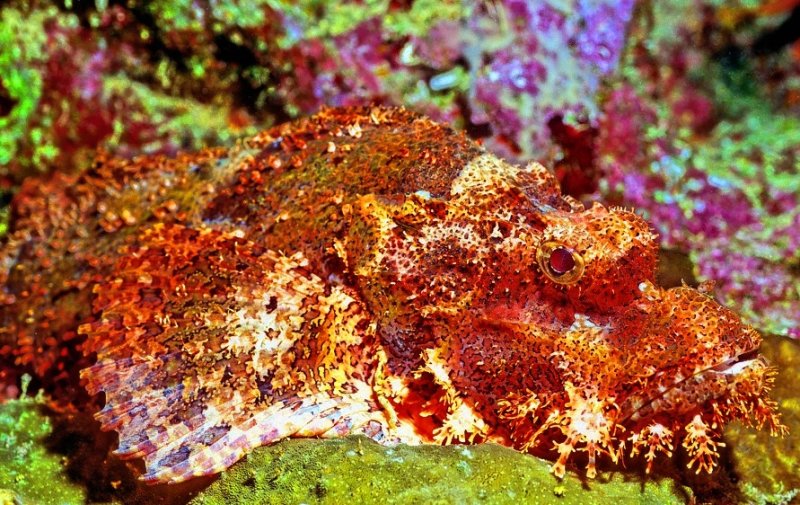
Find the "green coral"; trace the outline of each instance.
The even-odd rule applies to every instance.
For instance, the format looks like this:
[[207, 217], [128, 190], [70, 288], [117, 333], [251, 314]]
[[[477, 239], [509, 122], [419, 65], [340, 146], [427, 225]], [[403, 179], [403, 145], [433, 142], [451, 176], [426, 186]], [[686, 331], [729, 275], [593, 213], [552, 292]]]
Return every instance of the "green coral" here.
[[399, 35], [410, 35], [420, 37], [425, 37], [435, 25], [443, 21], [458, 21], [464, 19], [468, 14], [468, 4], [452, 0], [445, 1], [435, 0], [418, 0], [412, 3], [411, 9], [388, 12], [384, 19], [384, 25], [391, 31]]
[[[105, 77], [103, 81], [104, 93], [109, 96], [118, 95], [128, 96], [132, 102], [138, 103], [142, 109], [140, 113], [142, 121], [149, 121], [156, 125], [156, 135], [153, 145], [142, 145], [141, 150], [145, 152], [159, 149], [162, 138], [178, 138], [191, 143], [191, 148], [199, 148], [208, 145], [230, 144], [240, 137], [255, 135], [261, 125], [251, 125], [234, 131], [228, 124], [228, 112], [231, 104], [205, 104], [188, 99], [160, 93], [141, 83], [130, 80], [128, 76], [121, 74]], [[114, 135], [106, 141], [108, 145], [116, 145], [125, 131], [126, 125], [123, 118], [118, 118], [114, 124]]]
[[586, 482], [572, 474], [559, 481], [550, 472], [551, 463], [493, 444], [473, 446], [408, 446], [384, 447], [363, 436], [324, 441], [297, 439], [258, 449], [228, 471], [193, 501], [194, 505], [207, 505], [245, 503], [277, 504], [296, 503], [369, 503], [392, 504], [433, 503], [437, 504], [464, 503], [504, 504], [529, 503], [549, 504], [622, 503], [660, 504], [683, 503], [688, 497], [686, 489], [676, 489], [672, 481], [640, 480], [618, 473], [603, 474], [595, 481]]
[[327, 39], [349, 32], [362, 22], [375, 18], [379, 18], [386, 32], [402, 36], [409, 35], [422, 37], [426, 35], [434, 25], [445, 20], [457, 21], [464, 18], [468, 13], [468, 6], [458, 0], [422, 0], [414, 2], [409, 9], [391, 10], [389, 0], [366, 0], [362, 2], [331, 2], [323, 0], [264, 0], [274, 10], [282, 13], [300, 28], [299, 34], [288, 31], [280, 42], [282, 46], [290, 46], [304, 39], [315, 38]]
[[764, 493], [755, 486], [749, 483], [745, 483], [742, 487], [744, 494], [750, 503], [754, 505], [785, 505], [791, 503], [794, 498], [800, 494], [800, 489], [796, 489], [789, 491], [785, 491], [781, 489], [771, 494]]
[[269, 2], [276, 9], [292, 16], [302, 24], [305, 38], [326, 38], [346, 33], [362, 22], [385, 13], [389, 6], [389, 0], [367, 0], [362, 3], [338, 2], [331, 2], [315, 0], [296, 2], [281, 0], [273, 0]]
[[86, 494], [83, 489], [70, 481], [64, 471], [62, 456], [48, 452], [43, 442], [52, 432], [51, 420], [41, 412], [43, 405], [42, 399], [27, 397], [23, 394], [19, 400], [12, 400], [0, 405], [0, 497], [12, 497], [15, 503], [24, 504], [80, 504], [86, 502]]
[[201, 31], [209, 19], [214, 21], [214, 31], [221, 31], [226, 26], [237, 26], [241, 28], [257, 27], [263, 24], [266, 20], [264, 9], [268, 7], [271, 2], [267, 0], [209, 1], [208, 8], [200, 7], [197, 3], [190, 0], [165, 1], [159, 0], [147, 3], [147, 8], [157, 21], [162, 29], [171, 30], [180, 30]]
[[[736, 121], [724, 121], [717, 125], [711, 139], [698, 147], [694, 160], [695, 165], [701, 170], [742, 190], [747, 196], [753, 206], [759, 209], [763, 207], [764, 192], [770, 188], [784, 192], [795, 193], [800, 192], [800, 157], [795, 158], [793, 163], [787, 164], [787, 160], [792, 160], [790, 153], [800, 145], [800, 118], [773, 112], [767, 103], [750, 106], [744, 119]], [[753, 184], [761, 179], [769, 183], [769, 187], [765, 189], [764, 184]]]
[[167, 29], [199, 31], [203, 29], [203, 21], [206, 13], [201, 9], [193, 7], [194, 2], [191, 0], [176, 0], [166, 1], [156, 0], [147, 4], [148, 11], [159, 21], [160, 28]]
[[9, 211], [8, 207], [0, 208], [0, 239], [7, 233], [8, 227]]
[[26, 135], [29, 119], [37, 107], [42, 89], [42, 75], [30, 64], [43, 60], [43, 49], [47, 36], [42, 24], [51, 14], [46, 12], [37, 11], [28, 16], [17, 10], [11, 8], [0, 11], [0, 82], [7, 91], [9, 98], [16, 103], [9, 115], [0, 118], [0, 165], [7, 165], [17, 153], [19, 141]]
[[[23, 160], [22, 164], [40, 169], [57, 156], [58, 148], [51, 142], [46, 133], [52, 122], [52, 118], [44, 117], [39, 125], [32, 127], [31, 123], [39, 107], [43, 91], [42, 66], [48, 57], [47, 46], [54, 47], [66, 44], [58, 28], [73, 27], [77, 25], [77, 17], [69, 15], [59, 14], [56, 6], [27, 12], [11, 8], [0, 9], [0, 83], [14, 105], [9, 114], [0, 118], [0, 167], [6, 166], [17, 157], [24, 144], [34, 147], [29, 160]], [[46, 28], [46, 23], [57, 23]]]

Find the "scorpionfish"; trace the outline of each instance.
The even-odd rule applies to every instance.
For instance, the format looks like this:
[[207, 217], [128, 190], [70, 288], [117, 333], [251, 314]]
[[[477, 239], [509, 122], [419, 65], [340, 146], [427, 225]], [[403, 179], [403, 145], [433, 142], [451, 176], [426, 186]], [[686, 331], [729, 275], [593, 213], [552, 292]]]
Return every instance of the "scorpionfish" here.
[[322, 110], [317, 115], [272, 128], [229, 149], [208, 149], [198, 153], [119, 160], [101, 154], [87, 171], [26, 181], [12, 204], [13, 224], [0, 253], [0, 359], [7, 382], [17, 370], [30, 371], [53, 398], [94, 409], [103, 429], [119, 432], [119, 455], [144, 459], [146, 482], [176, 482], [225, 470], [254, 448], [290, 437], [335, 437], [362, 433], [384, 444], [495, 442], [552, 458], [555, 475], [563, 477], [567, 465], [579, 464], [593, 478], [598, 461], [634, 457], [649, 468], [660, 452], [667, 458], [682, 446], [694, 471], [711, 471], [717, 462], [723, 424], [735, 419], [784, 431], [768, 391], [776, 373], [757, 352], [761, 336], [702, 289], [656, 286], [657, 238], [645, 220], [628, 210], [581, 203], [561, 193], [554, 175], [538, 163], [518, 167], [494, 156], [462, 134], [400, 108], [364, 107]]

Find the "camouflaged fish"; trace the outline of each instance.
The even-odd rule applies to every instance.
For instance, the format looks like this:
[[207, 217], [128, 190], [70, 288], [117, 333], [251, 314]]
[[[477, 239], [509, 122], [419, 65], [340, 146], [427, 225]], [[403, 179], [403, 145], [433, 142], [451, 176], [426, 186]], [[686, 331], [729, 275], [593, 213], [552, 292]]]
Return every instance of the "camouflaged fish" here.
[[658, 244], [648, 224], [632, 212], [595, 204], [590, 209], [561, 194], [553, 175], [537, 163], [521, 168], [497, 158], [459, 133], [403, 109], [374, 108], [332, 109], [267, 131], [228, 150], [213, 149], [174, 158], [142, 157], [131, 161], [100, 159], [85, 173], [27, 182], [13, 201], [14, 226], [0, 255], [0, 353], [8, 377], [12, 368], [33, 370], [54, 397], [78, 398], [81, 384], [106, 404], [96, 415], [104, 429], [119, 432], [119, 454], [146, 460], [145, 481], [175, 482], [224, 470], [254, 448], [289, 437], [338, 437], [359, 432], [383, 443], [469, 443], [487, 440], [551, 456], [555, 475], [562, 476], [568, 463], [581, 462], [594, 477], [597, 459], [637, 458], [649, 468], [655, 456], [683, 446], [697, 472], [714, 468], [722, 425], [737, 418], [783, 430], [767, 392], [775, 374], [757, 353], [760, 335], [705, 293], [686, 287], [664, 290], [653, 284]]

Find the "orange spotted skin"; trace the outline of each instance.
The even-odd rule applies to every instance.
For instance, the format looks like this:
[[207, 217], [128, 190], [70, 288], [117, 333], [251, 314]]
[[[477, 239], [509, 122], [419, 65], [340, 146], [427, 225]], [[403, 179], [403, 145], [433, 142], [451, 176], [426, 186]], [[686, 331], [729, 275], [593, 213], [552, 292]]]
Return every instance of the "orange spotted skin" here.
[[655, 286], [656, 238], [646, 223], [632, 212], [595, 205], [588, 209], [561, 193], [553, 176], [537, 163], [522, 168], [505, 163], [452, 130], [399, 108], [325, 109], [317, 115], [271, 129], [228, 150], [214, 149], [170, 159], [147, 157], [126, 161], [101, 158], [84, 174], [27, 182], [13, 202], [14, 225], [0, 254], [0, 358], [7, 381], [23, 371], [32, 371], [56, 402], [82, 408], [102, 407], [96, 415], [103, 428], [120, 432], [119, 454], [145, 458], [145, 481], [175, 482], [224, 470], [253, 448], [292, 436], [336, 437], [360, 432], [384, 443], [460, 443], [490, 440], [553, 458], [555, 475], [562, 476], [568, 463], [580, 459], [593, 477], [597, 459], [641, 458], [649, 469], [655, 456], [683, 447], [697, 472], [714, 468], [722, 425], [736, 418], [783, 431], [768, 392], [774, 373], [756, 353], [761, 337], [706, 294], [686, 287], [665, 290]]

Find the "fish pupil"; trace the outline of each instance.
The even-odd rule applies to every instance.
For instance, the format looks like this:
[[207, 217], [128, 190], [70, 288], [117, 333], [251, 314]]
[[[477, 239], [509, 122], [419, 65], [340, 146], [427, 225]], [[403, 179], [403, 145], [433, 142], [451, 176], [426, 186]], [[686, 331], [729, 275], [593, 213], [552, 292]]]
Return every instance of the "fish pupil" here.
[[551, 252], [549, 259], [549, 266], [553, 273], [558, 275], [562, 275], [572, 270], [575, 266], [575, 260], [571, 252], [567, 249], [563, 247], [558, 247]]

